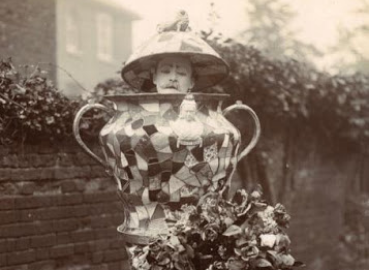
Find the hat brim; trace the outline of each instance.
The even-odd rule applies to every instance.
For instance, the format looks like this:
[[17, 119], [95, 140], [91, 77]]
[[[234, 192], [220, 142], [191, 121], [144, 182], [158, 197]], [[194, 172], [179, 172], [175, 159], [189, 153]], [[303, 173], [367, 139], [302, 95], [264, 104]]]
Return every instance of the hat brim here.
[[175, 55], [187, 58], [191, 63], [195, 78], [195, 87], [191, 90], [196, 91], [213, 86], [219, 83], [228, 76], [229, 71], [229, 67], [222, 59], [210, 54], [201, 54], [181, 52], [167, 52], [169, 53], [164, 53], [146, 56], [130, 63], [122, 69], [121, 75], [125, 82], [134, 88], [149, 92], [155, 86], [152, 81], [152, 70], [156, 67], [158, 62], [163, 58]]
[[145, 43], [128, 59], [126, 64], [121, 71], [121, 75], [125, 82], [134, 88], [144, 91], [149, 91], [156, 86], [152, 83], [152, 69], [155, 68], [158, 62], [165, 57], [174, 55], [187, 58], [191, 63], [195, 76], [195, 87], [191, 90], [196, 91], [213, 86], [219, 83], [229, 75], [229, 66], [206, 42], [199, 37], [188, 32], [165, 32], [154, 36]]

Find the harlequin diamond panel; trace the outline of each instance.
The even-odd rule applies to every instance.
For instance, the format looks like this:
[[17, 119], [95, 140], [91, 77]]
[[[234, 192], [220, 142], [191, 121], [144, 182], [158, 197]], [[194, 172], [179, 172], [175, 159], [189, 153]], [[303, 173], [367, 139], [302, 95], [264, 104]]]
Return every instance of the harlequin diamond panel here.
[[[115, 177], [121, 181], [123, 186], [128, 181], [129, 185], [125, 192], [130, 213], [127, 230], [137, 234], [142, 234], [159, 230], [164, 231], [169, 226], [165, 220], [171, 212], [167, 209], [179, 203], [196, 203], [200, 196], [209, 190], [219, 190], [226, 181], [234, 152], [235, 146], [239, 144], [238, 131], [219, 113], [205, 103], [198, 103], [201, 108], [189, 122], [191, 125], [182, 125], [179, 132], [190, 132], [192, 127], [200, 127], [199, 140], [192, 144], [185, 140], [179, 140], [178, 132], [173, 128], [180, 117], [178, 104], [166, 101], [159, 100], [152, 104], [136, 102], [118, 106], [128, 110], [120, 114], [118, 120], [109, 122], [100, 133], [100, 138], [106, 158], [113, 169]], [[188, 123], [181, 119], [182, 123]]]

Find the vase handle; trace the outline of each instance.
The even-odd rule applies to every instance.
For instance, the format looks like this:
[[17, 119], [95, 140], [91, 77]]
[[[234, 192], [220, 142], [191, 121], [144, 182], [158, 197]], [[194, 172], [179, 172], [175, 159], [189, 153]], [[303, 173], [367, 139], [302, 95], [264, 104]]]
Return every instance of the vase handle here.
[[80, 130], [79, 128], [81, 119], [86, 112], [92, 109], [99, 109], [104, 111], [108, 114], [110, 110], [105, 106], [101, 104], [86, 104], [78, 111], [74, 119], [73, 126], [73, 133], [75, 138], [77, 142], [82, 148], [86, 153], [103, 166], [103, 167], [108, 168], [108, 164], [101, 158], [94, 153], [92, 151], [83, 141], [80, 135]]
[[240, 160], [244, 157], [254, 148], [258, 141], [260, 136], [261, 130], [260, 122], [258, 117], [254, 111], [255, 110], [251, 109], [248, 105], [242, 104], [242, 101], [238, 100], [237, 100], [235, 104], [228, 107], [223, 110], [223, 115], [225, 116], [229, 113], [234, 110], [245, 110], [251, 115], [253, 120], [254, 120], [255, 126], [253, 136], [250, 142], [242, 151], [238, 156], [238, 160]]

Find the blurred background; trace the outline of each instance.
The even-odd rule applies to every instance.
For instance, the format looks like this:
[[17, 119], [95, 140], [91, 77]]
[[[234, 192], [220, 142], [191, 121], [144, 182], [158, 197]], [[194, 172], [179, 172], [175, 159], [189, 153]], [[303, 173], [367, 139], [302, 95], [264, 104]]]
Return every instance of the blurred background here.
[[[367, 60], [369, 56], [368, 41], [368, 3], [364, 0], [342, 1], [327, 0], [295, 1], [279, 0], [275, 1], [219, 0], [205, 0], [200, 2], [179, 0], [174, 1], [160, 0], [153, 2], [144, 0], [130, 1], [123, 0], [67, 1], [16, 1], [2, 0], [1, 5], [1, 55], [12, 55], [16, 64], [37, 64], [50, 71], [52, 78], [58, 83], [58, 87], [70, 95], [75, 96], [81, 93], [81, 86], [91, 91], [100, 80], [115, 76], [132, 50], [156, 32], [156, 24], [171, 19], [177, 10], [184, 9], [189, 13], [192, 29], [196, 32], [212, 30], [214, 35], [220, 33], [225, 37], [230, 37], [244, 44], [255, 47], [269, 57], [276, 58], [290, 57], [297, 60], [306, 61], [319, 69], [333, 74], [342, 73], [368, 72]], [[71, 79], [68, 73], [72, 75], [81, 85]]]
[[[172, 19], [179, 9], [187, 10], [191, 28], [209, 42], [230, 65], [231, 77], [211, 91], [231, 93], [231, 102], [239, 99], [254, 108], [261, 120], [262, 136], [256, 149], [240, 163], [234, 186], [252, 189], [261, 186], [266, 200], [272, 204], [283, 203], [292, 217], [289, 233], [292, 242], [291, 249], [295, 258], [304, 262], [308, 270], [369, 270], [369, 0], [363, 0], [156, 0], [0, 0], [0, 78], [6, 78], [10, 69], [18, 69], [25, 76], [22, 80], [12, 73], [7, 82], [7, 88], [1, 83], [0, 110], [1, 152], [0, 169], [0, 269], [125, 269], [124, 239], [118, 241], [115, 228], [122, 220], [114, 192], [115, 187], [107, 180], [102, 169], [71, 144], [71, 125], [76, 109], [88, 99], [98, 100], [103, 94], [130, 91], [121, 81], [119, 73], [127, 58], [134, 49], [156, 32], [156, 24]], [[251, 133], [251, 125], [242, 114], [233, 117], [247, 141]], [[48, 80], [30, 81], [39, 73]]]

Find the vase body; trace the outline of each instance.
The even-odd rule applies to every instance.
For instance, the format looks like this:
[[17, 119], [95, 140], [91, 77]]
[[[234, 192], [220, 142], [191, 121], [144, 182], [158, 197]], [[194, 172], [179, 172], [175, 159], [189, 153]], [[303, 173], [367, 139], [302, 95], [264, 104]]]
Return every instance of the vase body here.
[[[169, 94], [148, 93], [144, 94], [134, 94], [109, 96], [105, 98], [113, 103], [115, 111], [113, 116], [100, 131], [99, 139], [104, 155], [104, 160], [92, 152], [82, 140], [79, 131], [80, 120], [85, 112], [91, 109], [101, 109], [109, 112], [108, 108], [100, 104], [89, 104], [82, 107], [76, 116], [73, 127], [76, 140], [87, 153], [104, 166], [117, 182], [119, 194], [124, 206], [124, 222], [118, 227], [118, 231], [124, 235], [126, 241], [135, 244], [148, 244], [155, 238], [168, 235], [172, 226], [176, 220], [175, 212], [185, 204], [198, 205], [200, 197], [209, 192], [222, 192], [230, 186], [232, 177], [239, 159], [246, 155], [255, 145], [260, 135], [260, 127], [256, 114], [248, 106], [238, 103], [229, 107], [222, 111], [221, 107], [223, 100], [229, 96], [225, 94], [205, 94], [201, 93], [187, 94]], [[239, 130], [223, 116], [235, 109], [244, 109], [253, 117], [255, 124], [254, 136], [248, 145], [241, 151], [239, 149], [241, 138]]]
[[132, 96], [119, 98], [115, 97], [110, 99], [116, 104], [116, 114], [103, 128], [100, 133], [100, 141], [106, 159], [124, 194], [129, 214], [125, 223], [120, 229], [125, 234], [145, 236], [153, 236], [167, 233], [169, 228], [170, 212], [186, 203], [196, 204], [201, 195], [210, 190], [221, 190], [225, 183], [233, 167], [232, 163], [240, 138], [239, 131], [229, 122], [225, 118], [219, 109], [221, 101], [226, 95], [213, 96], [204, 94], [194, 95], [196, 109], [191, 112], [192, 118], [181, 116], [181, 104], [183, 108], [184, 95], [178, 94], [171, 95], [146, 94], [139, 97]]

